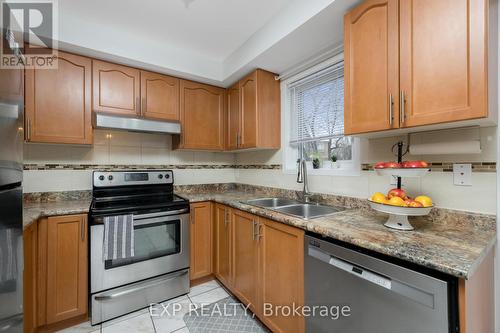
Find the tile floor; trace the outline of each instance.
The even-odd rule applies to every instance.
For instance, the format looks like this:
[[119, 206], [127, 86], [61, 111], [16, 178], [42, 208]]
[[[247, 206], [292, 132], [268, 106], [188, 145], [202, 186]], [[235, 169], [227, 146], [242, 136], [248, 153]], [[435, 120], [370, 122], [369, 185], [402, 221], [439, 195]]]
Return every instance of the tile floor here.
[[[214, 280], [191, 288], [191, 290], [189, 294], [162, 303], [153, 307], [150, 314], [149, 308], [143, 309], [128, 315], [113, 320], [100, 325], [92, 326], [87, 322], [58, 332], [65, 333], [131, 333], [135, 332], [142, 333], [190, 333], [183, 318], [186, 313], [199, 307], [218, 302], [231, 296], [218, 282]], [[227, 330], [221, 329], [220, 332], [228, 332]], [[174, 303], [176, 308], [174, 309]]]

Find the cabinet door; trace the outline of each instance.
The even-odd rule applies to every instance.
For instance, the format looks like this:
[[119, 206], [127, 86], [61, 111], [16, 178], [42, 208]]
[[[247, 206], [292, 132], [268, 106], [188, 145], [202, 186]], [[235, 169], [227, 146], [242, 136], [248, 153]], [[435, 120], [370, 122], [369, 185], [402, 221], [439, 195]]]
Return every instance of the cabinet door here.
[[191, 218], [190, 237], [190, 279], [193, 280], [201, 278], [212, 274], [212, 259], [213, 255], [212, 236], [212, 206], [210, 202], [202, 202], [200, 203], [195, 203], [191, 205], [190, 220]]
[[257, 291], [259, 283], [258, 278], [258, 242], [255, 237], [256, 229], [258, 221], [258, 217], [238, 210], [233, 209], [231, 214], [232, 216], [231, 220], [233, 224], [233, 270], [234, 274], [233, 281], [234, 292], [241, 301], [246, 304], [251, 304], [250, 309], [256, 310], [257, 300]]
[[26, 140], [31, 142], [52, 143], [83, 144], [92, 144], [91, 103], [91, 59], [62, 52], [58, 52], [58, 69], [26, 69]]
[[224, 150], [224, 121], [225, 99], [225, 89], [189, 81], [181, 80], [181, 88], [180, 97], [182, 133], [180, 136], [180, 144], [173, 143], [178, 148], [209, 150]]
[[240, 86], [241, 110], [241, 139], [240, 148], [253, 148], [257, 146], [257, 76], [257, 72], [255, 71], [240, 81], [239, 86]]
[[24, 229], [23, 234], [23, 251], [24, 257], [23, 286], [23, 290], [24, 332], [35, 332], [37, 325], [37, 279], [37, 222], [34, 222]]
[[[261, 274], [261, 284], [259, 289], [261, 294], [261, 300], [260, 304], [268, 303], [274, 306], [299, 306], [304, 305], [304, 232], [299, 229], [265, 219], [260, 218], [260, 222], [262, 226], [262, 238], [260, 242]], [[261, 310], [264, 314], [261, 318], [270, 329], [274, 332], [304, 332], [305, 328], [304, 318], [296, 316], [266, 316], [262, 308]]]
[[487, 117], [488, 113], [487, 106], [487, 0], [400, 0], [401, 60], [401, 90], [406, 94], [406, 100], [402, 125], [407, 127]]
[[215, 209], [215, 265], [214, 272], [216, 276], [225, 286], [230, 287], [231, 285], [231, 256], [230, 252], [231, 244], [231, 231], [232, 227], [231, 218], [231, 209], [223, 205], [216, 204]]
[[142, 115], [146, 118], [179, 121], [179, 79], [146, 71], [141, 71], [141, 88], [142, 108], [141, 106]]
[[92, 60], [93, 74], [93, 110], [96, 111], [114, 113], [129, 116], [135, 116], [140, 115], [140, 71], [136, 69], [128, 67], [100, 61]]
[[345, 43], [344, 48], [345, 60], [345, 96], [344, 125], [346, 134], [353, 134], [385, 130], [398, 127], [399, 75], [399, 63], [398, 0], [367, 0], [344, 16], [344, 25]]
[[227, 102], [228, 110], [227, 114], [228, 122], [227, 120], [228, 128], [227, 132], [228, 138], [227, 136], [228, 149], [232, 150], [237, 149], [239, 144], [240, 126], [240, 96], [239, 85], [238, 83], [231, 87], [227, 89]]
[[76, 215], [71, 216], [50, 217], [45, 221], [47, 224], [47, 254], [46, 261], [47, 279], [46, 284], [47, 288], [46, 299], [46, 323], [50, 324], [81, 315], [87, 314], [88, 298], [88, 277], [87, 224], [87, 215]]

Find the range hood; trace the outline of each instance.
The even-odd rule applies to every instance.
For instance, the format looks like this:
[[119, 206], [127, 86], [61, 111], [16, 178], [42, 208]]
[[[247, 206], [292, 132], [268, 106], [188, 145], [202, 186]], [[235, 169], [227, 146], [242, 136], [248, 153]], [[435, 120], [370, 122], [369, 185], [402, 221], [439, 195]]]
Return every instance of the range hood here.
[[93, 122], [94, 128], [101, 129], [111, 129], [141, 132], [143, 132], [173, 134], [181, 134], [181, 128], [180, 123], [172, 121], [165, 121], [144, 119], [140, 118], [128, 117], [94, 112]]

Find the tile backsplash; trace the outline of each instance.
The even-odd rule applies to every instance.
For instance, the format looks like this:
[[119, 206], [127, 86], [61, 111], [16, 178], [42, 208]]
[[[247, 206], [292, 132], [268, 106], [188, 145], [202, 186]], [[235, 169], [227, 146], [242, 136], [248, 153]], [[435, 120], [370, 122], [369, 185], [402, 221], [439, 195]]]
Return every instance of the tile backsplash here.
[[[281, 151], [255, 151], [231, 153], [182, 151], [171, 150], [171, 135], [137, 133], [116, 131], [94, 130], [94, 146], [79, 146], [36, 144], [25, 144], [24, 151], [25, 162], [24, 185], [24, 192], [43, 192], [77, 190], [91, 190], [91, 170], [168, 168], [174, 170], [175, 183], [179, 185], [226, 183], [240, 183], [300, 190], [302, 185], [296, 183], [296, 175], [284, 172], [281, 167], [282, 161]], [[406, 156], [407, 159], [423, 159], [433, 163], [437, 166], [431, 174], [421, 179], [407, 179], [404, 183], [405, 188], [412, 194], [426, 194], [431, 195], [438, 207], [484, 213], [496, 213], [495, 196], [496, 198], [496, 128], [485, 128], [480, 130], [483, 153], [475, 155], [450, 156]], [[357, 176], [320, 176], [310, 175], [310, 189], [315, 192], [348, 196], [360, 198], [366, 198], [376, 191], [386, 191], [392, 187], [388, 178], [376, 176], [374, 172], [365, 170]], [[392, 159], [389, 149], [396, 142], [407, 137], [388, 138], [368, 140], [362, 145], [362, 163], [366, 170], [374, 162]], [[458, 187], [453, 185], [453, 174], [437, 167], [440, 162], [446, 167], [453, 162], [470, 162], [486, 168], [473, 173], [473, 187]], [[465, 130], [464, 136], [471, 135], [469, 130]]]

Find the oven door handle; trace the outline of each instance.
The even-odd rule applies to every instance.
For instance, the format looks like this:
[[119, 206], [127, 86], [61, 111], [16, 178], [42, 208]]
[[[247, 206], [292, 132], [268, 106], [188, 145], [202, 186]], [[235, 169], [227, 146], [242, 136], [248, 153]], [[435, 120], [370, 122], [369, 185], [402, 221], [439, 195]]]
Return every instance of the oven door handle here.
[[96, 301], [102, 301], [111, 300], [115, 298], [123, 296], [137, 292], [151, 287], [156, 285], [161, 284], [166, 282], [180, 277], [186, 275], [190, 271], [185, 271], [181, 272], [163, 279], [144, 285], [133, 288], [119, 292], [113, 293], [114, 294], [109, 294], [97, 296], [95, 298]]
[[186, 208], [182, 208], [184, 209], [173, 210], [171, 211], [159, 212], [155, 213], [145, 214], [134, 215], [134, 220], [137, 219], [144, 219], [154, 217], [159, 217], [175, 215], [183, 214], [188, 212], [190, 210]]

